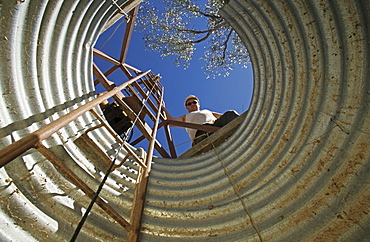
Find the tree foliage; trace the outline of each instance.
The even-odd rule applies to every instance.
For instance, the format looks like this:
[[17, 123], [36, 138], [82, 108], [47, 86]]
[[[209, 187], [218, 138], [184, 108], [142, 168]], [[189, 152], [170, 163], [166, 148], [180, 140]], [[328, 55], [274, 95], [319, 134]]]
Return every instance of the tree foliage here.
[[[245, 47], [238, 36], [229, 24], [219, 15], [218, 11], [224, 4], [224, 0], [165, 0], [161, 1], [162, 9], [154, 6], [151, 2], [145, 1], [141, 4], [137, 21], [137, 28], [144, 33], [144, 38], [146, 47], [161, 54], [161, 56], [171, 58], [176, 66], [182, 66], [186, 69], [189, 65], [193, 57], [196, 46], [206, 42], [204, 45], [204, 51], [202, 59], [205, 63], [204, 67], [207, 77], [215, 77], [221, 75], [228, 76], [234, 65], [241, 65], [245, 68], [249, 62], [249, 56]], [[161, 5], [157, 2], [156, 6]]]

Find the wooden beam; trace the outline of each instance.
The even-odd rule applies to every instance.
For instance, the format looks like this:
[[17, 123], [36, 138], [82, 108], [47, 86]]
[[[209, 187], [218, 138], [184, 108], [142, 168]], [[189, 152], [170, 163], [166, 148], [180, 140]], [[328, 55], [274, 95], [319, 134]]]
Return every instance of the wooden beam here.
[[172, 158], [176, 158], [177, 156], [176, 150], [174, 144], [171, 134], [170, 129], [168, 125], [167, 125], [164, 127], [166, 136], [167, 142], [169, 146], [170, 152]]
[[123, 63], [123, 66], [129, 70], [134, 71], [135, 73], [139, 73], [142, 71], [132, 66], [127, 64], [128, 63]]
[[143, 173], [139, 183], [137, 185], [135, 192], [134, 201], [132, 207], [132, 212], [130, 218], [130, 222], [132, 229], [128, 233], [127, 241], [139, 241], [140, 232], [142, 225], [142, 219], [146, 197], [147, 187], [149, 179], [149, 174], [151, 170], [151, 166], [153, 155], [156, 137], [157, 132], [159, 124], [159, 116], [162, 108], [163, 102], [163, 95], [158, 107], [159, 111], [157, 114], [156, 120], [154, 124], [153, 131], [151, 135], [153, 137], [148, 141], [150, 141], [146, 158], [146, 168]]
[[[107, 77], [115, 71], [119, 66], [115, 65], [116, 66], [111, 67], [108, 71], [103, 74], [106, 78]], [[98, 85], [100, 82], [99, 78], [98, 80], [97, 78], [94, 82], [94, 86]], [[113, 84], [115, 83], [113, 82], [112, 82], [107, 79], [108, 81], [108, 83]], [[131, 77], [130, 79], [132, 79]]]
[[93, 55], [101, 59], [111, 63], [115, 65], [120, 65], [120, 62], [116, 59], [97, 49], [93, 48]]
[[170, 124], [179, 127], [189, 128], [203, 131], [207, 132], [211, 132], [213, 133], [220, 129], [220, 127], [218, 127], [207, 125], [196, 124], [187, 122], [172, 120], [167, 120], [162, 122], [164, 126], [165, 125]]
[[144, 137], [146, 136], [142, 135], [140, 137], [130, 143], [132, 146], [133, 146], [139, 143], [146, 138]]
[[98, 67], [94, 62], [93, 64], [93, 73], [95, 76], [107, 91], [109, 91], [113, 89], [116, 85], [112, 82], [107, 79], [107, 78]]
[[127, 1], [122, 5], [120, 6], [123, 11], [125, 11], [123, 14], [119, 8], [114, 15], [108, 20], [100, 33], [101, 34], [104, 32], [113, 25], [120, 19], [126, 15], [124, 13], [125, 13], [128, 13], [142, 2], [142, 0], [129, 0], [131, 1]]
[[121, 50], [120, 61], [122, 64], [125, 63], [129, 45], [134, 27], [137, 14], [138, 13], [139, 5], [132, 10], [131, 10], [129, 15], [130, 21], [127, 23], [124, 36]]
[[235, 132], [235, 131], [246, 117], [248, 111], [241, 115], [219, 130], [207, 138], [203, 140], [181, 155], [179, 158], [186, 158], [198, 155], [206, 152], [216, 147], [222, 143]]

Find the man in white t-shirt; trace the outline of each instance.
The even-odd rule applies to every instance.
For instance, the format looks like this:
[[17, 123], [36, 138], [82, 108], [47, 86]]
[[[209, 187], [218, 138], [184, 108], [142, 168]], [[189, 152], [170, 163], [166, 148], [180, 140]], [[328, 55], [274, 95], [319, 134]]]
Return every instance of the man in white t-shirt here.
[[[234, 119], [239, 116], [235, 111], [228, 111], [223, 114], [217, 113], [206, 109], [200, 110], [200, 102], [198, 98], [193, 95], [189, 95], [185, 100], [185, 107], [189, 113], [176, 118], [168, 118], [172, 120], [194, 123], [197, 124], [210, 125], [218, 127], [222, 127]], [[189, 136], [193, 142], [193, 145], [198, 143], [207, 137], [212, 134], [202, 131], [189, 128], [185, 128]]]

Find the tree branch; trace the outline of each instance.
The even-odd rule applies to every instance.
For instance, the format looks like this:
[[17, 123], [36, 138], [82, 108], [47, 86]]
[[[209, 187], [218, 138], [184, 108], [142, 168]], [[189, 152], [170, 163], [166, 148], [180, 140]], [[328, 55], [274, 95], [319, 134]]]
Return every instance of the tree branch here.
[[190, 29], [182, 29], [175, 27], [171, 29], [174, 29], [180, 32], [188, 32], [196, 34], [208, 33], [211, 32], [211, 33], [220, 28], [223, 26], [227, 25], [228, 23], [225, 21], [221, 21], [219, 24], [212, 29], [205, 30], [201, 31]]
[[200, 39], [192, 41], [186, 42], [184, 43], [199, 43], [205, 40], [211, 35], [213, 31], [209, 31], [211, 32], [208, 32], [206, 36]]
[[233, 29], [231, 29], [228, 35], [227, 36], [227, 37], [224, 43], [224, 47], [222, 59], [224, 60], [226, 56], [227, 44], [230, 39], [231, 35], [233, 31]]
[[208, 14], [203, 12], [199, 10], [195, 11], [193, 11], [200, 14], [206, 17], [208, 17], [214, 19], [218, 19], [222, 18], [219, 16]]
[[[202, 34], [203, 33], [208, 33], [203, 38], [196, 40], [192, 41], [188, 41], [179, 43], [179, 45], [186, 44], [192, 44], [199, 43], [205, 40], [216, 30], [228, 24], [227, 22], [222, 22], [222, 23], [218, 25], [212, 29], [206, 31], [202, 31]], [[189, 30], [181, 30], [184, 32], [189, 32], [197, 34], [197, 32], [201, 32], [201, 31]], [[178, 31], [180, 31], [179, 29]]]

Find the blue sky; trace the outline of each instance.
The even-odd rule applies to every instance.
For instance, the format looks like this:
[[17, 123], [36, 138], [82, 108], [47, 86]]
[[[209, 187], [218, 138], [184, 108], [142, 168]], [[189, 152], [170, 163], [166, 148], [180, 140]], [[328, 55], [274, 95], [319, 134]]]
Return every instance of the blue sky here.
[[[184, 106], [184, 100], [188, 95], [193, 94], [197, 96], [201, 102], [201, 108], [211, 110], [217, 112], [222, 113], [228, 110], [235, 110], [239, 113], [242, 113], [248, 109], [251, 101], [253, 88], [253, 72], [252, 67], [249, 63], [248, 68], [235, 67], [228, 77], [219, 77], [215, 79], [207, 79], [202, 68], [203, 64], [199, 59], [203, 53], [203, 49], [206, 43], [202, 46], [197, 46], [197, 50], [191, 63], [189, 68], [185, 70], [181, 67], [176, 67], [169, 59], [160, 57], [159, 53], [147, 51], [144, 45], [143, 36], [142, 32], [134, 31], [132, 36], [126, 61], [126, 63], [142, 71], [152, 70], [153, 74], [160, 74], [162, 77], [161, 82], [164, 87], [164, 98], [167, 110], [174, 117], [181, 116], [187, 112]], [[125, 24], [122, 24], [112, 37], [115, 26], [113, 26], [101, 35], [94, 48], [100, 49], [109, 37], [110, 39], [101, 50], [118, 58], [121, 46], [122, 38], [125, 28]], [[182, 128], [177, 128], [171, 127], [171, 132], [176, 145], [183, 144], [176, 147], [178, 156], [191, 147], [186, 131]], [[158, 134], [158, 138], [166, 149], [168, 144], [164, 140], [164, 132], [162, 128]], [[108, 78], [120, 85], [123, 81], [112, 75]], [[147, 149], [147, 142], [142, 142], [138, 146]], [[102, 66], [104, 62], [98, 62], [98, 66], [104, 70]], [[97, 88], [97, 92], [102, 92], [100, 85]], [[134, 131], [136, 136], [139, 131]]]

